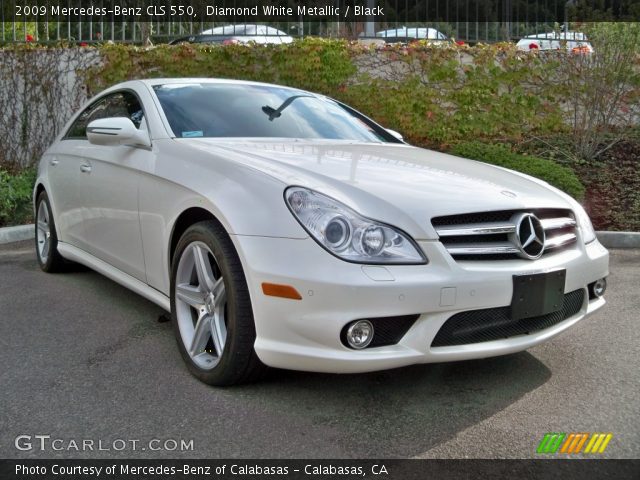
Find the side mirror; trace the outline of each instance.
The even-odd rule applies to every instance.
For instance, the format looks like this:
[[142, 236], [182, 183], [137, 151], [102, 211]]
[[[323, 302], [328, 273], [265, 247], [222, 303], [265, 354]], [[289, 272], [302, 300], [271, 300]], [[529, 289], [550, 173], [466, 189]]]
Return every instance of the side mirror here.
[[404, 141], [403, 136], [398, 132], [394, 130], [390, 129], [387, 128], [386, 131], [397, 139], [401, 141]]
[[97, 145], [113, 146], [122, 145], [143, 146], [150, 147], [151, 143], [148, 133], [145, 131], [138, 130], [130, 119], [123, 117], [112, 117], [94, 120], [90, 122], [86, 129], [87, 137], [90, 143]]

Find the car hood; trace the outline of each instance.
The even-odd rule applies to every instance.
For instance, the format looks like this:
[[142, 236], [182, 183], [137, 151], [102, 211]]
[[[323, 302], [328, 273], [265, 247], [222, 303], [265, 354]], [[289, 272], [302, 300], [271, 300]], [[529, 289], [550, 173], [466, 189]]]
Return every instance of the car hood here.
[[217, 139], [179, 139], [198, 149], [253, 168], [278, 179], [287, 185], [296, 185], [314, 189], [345, 203], [365, 216], [392, 224], [404, 229], [418, 238], [438, 238], [430, 223], [431, 217], [485, 211], [542, 208], [572, 208], [564, 194], [537, 179], [513, 171], [476, 161], [402, 144], [379, 144], [332, 141], [256, 140], [239, 139], [234, 143]]

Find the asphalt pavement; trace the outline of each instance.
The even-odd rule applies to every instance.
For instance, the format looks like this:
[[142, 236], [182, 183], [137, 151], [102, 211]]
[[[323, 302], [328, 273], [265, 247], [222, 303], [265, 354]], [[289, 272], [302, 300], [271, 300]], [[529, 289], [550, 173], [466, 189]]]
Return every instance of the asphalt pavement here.
[[176, 347], [170, 324], [157, 321], [163, 310], [95, 272], [80, 268], [68, 273], [52, 275], [39, 271], [31, 242], [0, 246], [0, 458], [237, 458], [536, 458], [536, 448], [546, 432], [606, 432], [614, 435], [602, 457], [640, 459], [640, 250], [612, 250], [607, 307], [548, 343], [519, 354], [482, 360], [417, 366], [365, 375], [332, 375], [273, 370], [262, 383], [222, 389], [201, 384], [188, 373]]

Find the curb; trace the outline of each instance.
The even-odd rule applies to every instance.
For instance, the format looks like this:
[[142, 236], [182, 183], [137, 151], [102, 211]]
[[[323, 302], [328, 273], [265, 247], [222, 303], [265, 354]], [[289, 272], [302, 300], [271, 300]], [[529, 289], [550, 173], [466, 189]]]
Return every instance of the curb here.
[[4, 244], [26, 240], [34, 238], [34, 224], [18, 226], [0, 228], [0, 244]]
[[[599, 231], [596, 234], [601, 244], [607, 248], [640, 248], [640, 232], [623, 232]], [[34, 224], [28, 225], [0, 228], [0, 244], [4, 244], [26, 240], [33, 238]]]
[[623, 232], [601, 231], [597, 231], [596, 235], [601, 244], [607, 248], [640, 248], [640, 232]]

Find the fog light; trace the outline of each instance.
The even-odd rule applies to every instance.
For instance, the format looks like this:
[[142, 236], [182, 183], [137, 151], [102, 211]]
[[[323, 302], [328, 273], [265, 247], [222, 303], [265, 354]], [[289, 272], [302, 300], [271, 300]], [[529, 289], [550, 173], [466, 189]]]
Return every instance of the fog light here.
[[602, 278], [598, 280], [593, 284], [593, 292], [596, 297], [601, 297], [603, 296], [605, 292], [607, 287], [607, 283], [605, 278]]
[[355, 349], [362, 349], [367, 347], [372, 341], [374, 333], [374, 329], [372, 323], [367, 320], [359, 320], [352, 323], [348, 328], [346, 332], [346, 339], [349, 346]]

